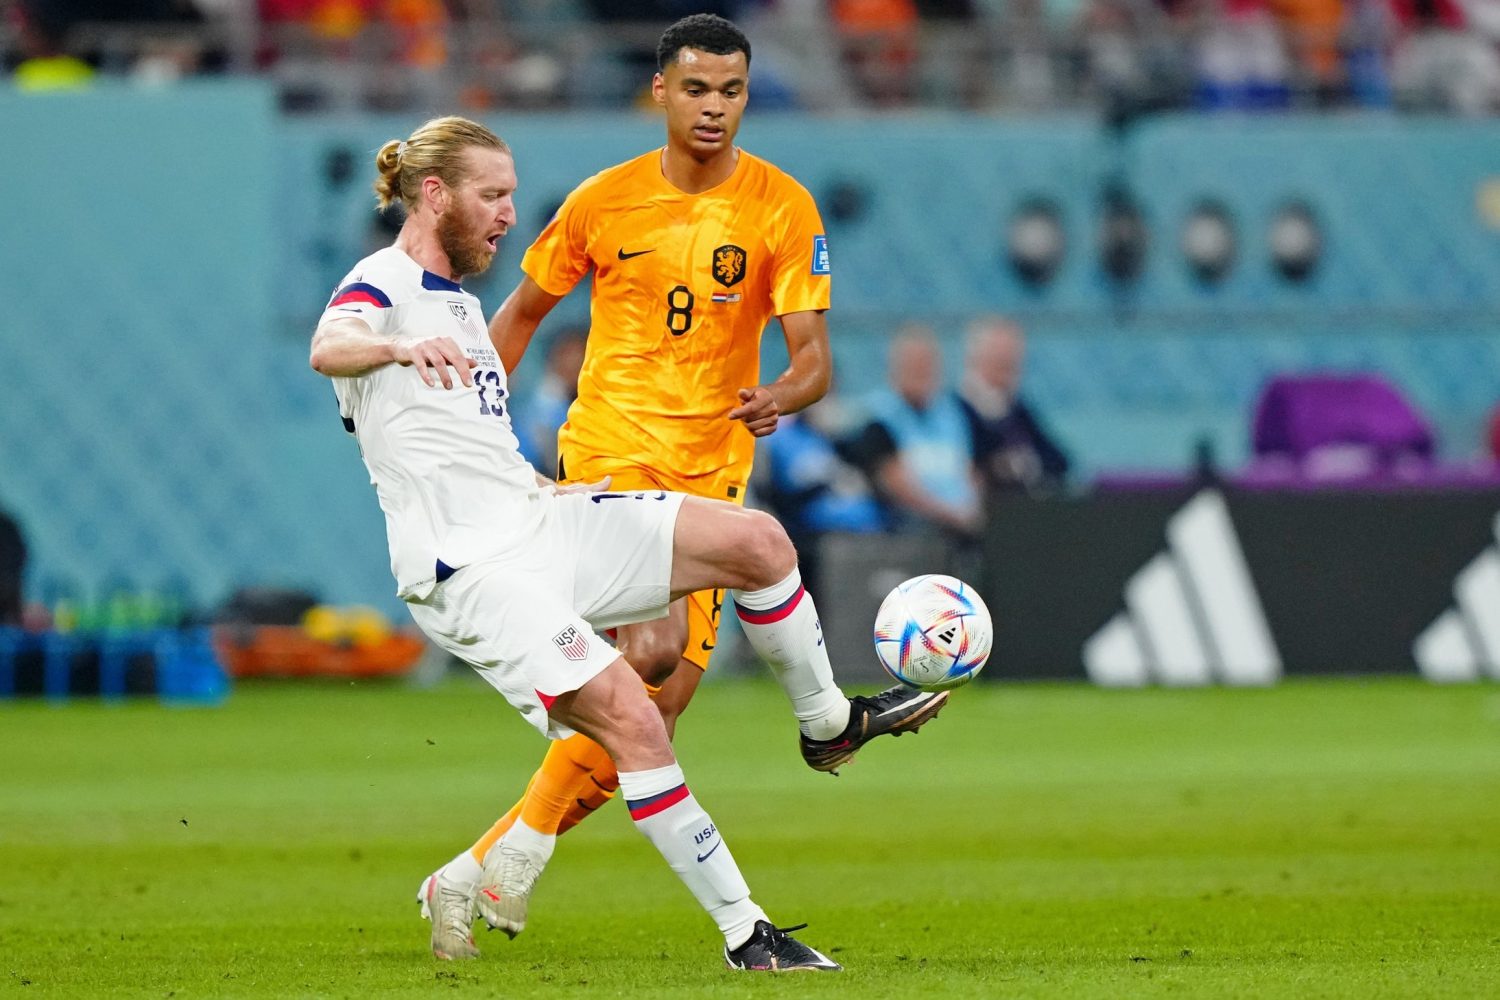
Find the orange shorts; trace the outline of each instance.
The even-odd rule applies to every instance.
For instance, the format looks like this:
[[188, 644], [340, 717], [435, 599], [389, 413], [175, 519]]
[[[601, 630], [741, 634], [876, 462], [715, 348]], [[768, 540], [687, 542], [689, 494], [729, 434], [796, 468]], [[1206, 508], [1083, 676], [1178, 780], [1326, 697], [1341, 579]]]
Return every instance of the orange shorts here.
[[[560, 455], [556, 479], [563, 484], [597, 482], [607, 475], [611, 477], [609, 489], [625, 491], [660, 489], [743, 504], [746, 486], [744, 479], [727, 474], [689, 478], [680, 477], [621, 460], [568, 454]], [[694, 593], [687, 597], [688, 643], [683, 656], [701, 670], [706, 670], [717, 641], [717, 633], [725, 595], [721, 588]]]

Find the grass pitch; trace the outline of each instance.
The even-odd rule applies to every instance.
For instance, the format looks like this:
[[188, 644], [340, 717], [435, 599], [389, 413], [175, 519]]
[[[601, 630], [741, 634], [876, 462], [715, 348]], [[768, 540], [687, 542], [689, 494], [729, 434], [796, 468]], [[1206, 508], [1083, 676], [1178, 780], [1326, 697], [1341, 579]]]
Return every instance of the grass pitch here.
[[241, 686], [223, 707], [188, 709], [149, 704], [0, 704], [0, 995], [33, 997], [709, 996], [914, 997], [1492, 997], [1500, 994], [1500, 687], [1435, 688], [1413, 680], [1294, 682], [1270, 690], [1105, 692], [1082, 686], [973, 685], [920, 737], [875, 743], [838, 779], [801, 765], [788, 710], [770, 684], [729, 680], [706, 687], [681, 725], [678, 746], [692, 788], [724, 831], [761, 904], [781, 923], [812, 922], [802, 937], [847, 965], [842, 976], [758, 976], [722, 970], [717, 933], [616, 804], [564, 839], [536, 894], [528, 931], [514, 942], [480, 931], [481, 960], [450, 965], [432, 961], [413, 898], [419, 879], [470, 841], [514, 798], [545, 747], [490, 689], [467, 677], [430, 692], [367, 684]]

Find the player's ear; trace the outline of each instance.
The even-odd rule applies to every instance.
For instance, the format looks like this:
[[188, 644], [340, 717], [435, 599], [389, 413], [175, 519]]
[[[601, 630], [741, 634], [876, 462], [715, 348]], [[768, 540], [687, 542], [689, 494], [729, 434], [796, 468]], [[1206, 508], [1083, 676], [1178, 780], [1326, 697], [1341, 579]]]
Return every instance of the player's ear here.
[[666, 87], [663, 74], [658, 72], [653, 76], [652, 87], [652, 96], [655, 103], [659, 106], [665, 107], [665, 97]]
[[434, 174], [430, 174], [422, 179], [422, 191], [425, 203], [436, 212], [440, 214], [446, 206], [447, 188], [441, 178]]

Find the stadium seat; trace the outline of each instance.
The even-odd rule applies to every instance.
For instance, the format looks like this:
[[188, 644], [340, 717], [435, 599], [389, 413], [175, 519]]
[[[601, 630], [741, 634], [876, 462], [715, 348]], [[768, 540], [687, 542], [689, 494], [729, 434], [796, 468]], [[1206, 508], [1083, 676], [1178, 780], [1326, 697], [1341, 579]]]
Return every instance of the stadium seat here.
[[1252, 447], [1256, 459], [1291, 461], [1302, 475], [1316, 479], [1339, 479], [1388, 473], [1419, 463], [1425, 467], [1433, 455], [1434, 437], [1429, 424], [1394, 386], [1379, 376], [1367, 374], [1319, 374], [1274, 377], [1261, 393], [1253, 420]]

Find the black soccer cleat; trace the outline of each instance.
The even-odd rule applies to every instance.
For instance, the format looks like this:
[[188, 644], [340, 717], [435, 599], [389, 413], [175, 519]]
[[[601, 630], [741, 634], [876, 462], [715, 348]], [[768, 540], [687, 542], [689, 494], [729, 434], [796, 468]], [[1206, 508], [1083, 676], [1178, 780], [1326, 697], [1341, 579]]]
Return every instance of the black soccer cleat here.
[[949, 692], [927, 692], [900, 684], [872, 697], [858, 696], [850, 699], [851, 709], [850, 721], [844, 732], [834, 739], [823, 741], [811, 739], [804, 735], [800, 740], [801, 752], [807, 765], [817, 771], [837, 773], [838, 768], [852, 759], [857, 751], [875, 737], [888, 733], [894, 736], [915, 731], [938, 714], [949, 698]]
[[728, 968], [738, 970], [771, 971], [842, 971], [842, 966], [790, 936], [789, 931], [803, 929], [806, 923], [783, 929], [774, 927], [769, 921], [761, 920], [756, 922], [753, 934], [743, 945], [732, 951], [726, 946], [724, 956]]

